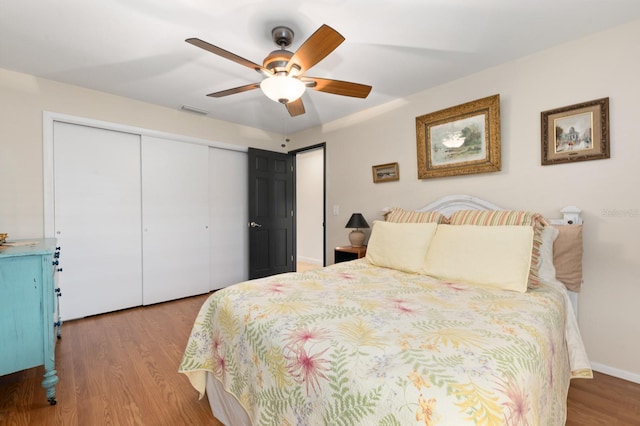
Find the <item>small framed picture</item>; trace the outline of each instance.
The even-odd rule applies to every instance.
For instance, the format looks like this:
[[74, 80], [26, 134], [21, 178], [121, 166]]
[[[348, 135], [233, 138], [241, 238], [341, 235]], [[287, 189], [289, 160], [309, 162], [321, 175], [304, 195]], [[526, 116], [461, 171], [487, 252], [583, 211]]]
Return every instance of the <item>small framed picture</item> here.
[[376, 183], [395, 181], [399, 180], [399, 167], [397, 162], [393, 163], [390, 163], [379, 165], [372, 166], [373, 178], [373, 182]]
[[541, 112], [541, 161], [542, 165], [547, 165], [610, 158], [609, 123], [609, 97]]

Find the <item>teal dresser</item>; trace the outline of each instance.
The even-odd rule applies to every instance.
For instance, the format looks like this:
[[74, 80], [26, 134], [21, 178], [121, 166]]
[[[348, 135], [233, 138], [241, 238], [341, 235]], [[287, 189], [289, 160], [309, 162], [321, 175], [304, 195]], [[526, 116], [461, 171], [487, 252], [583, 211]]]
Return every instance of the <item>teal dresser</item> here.
[[[60, 324], [57, 312], [57, 297], [60, 293], [55, 284], [55, 274], [58, 269], [59, 252], [55, 239], [34, 239], [35, 245], [0, 246], [0, 349], [0, 376], [29, 368], [44, 365], [44, 377], [42, 385], [46, 390], [47, 399], [51, 405], [56, 404], [55, 387], [59, 380], [55, 368], [55, 330]], [[26, 242], [17, 240], [18, 245]]]

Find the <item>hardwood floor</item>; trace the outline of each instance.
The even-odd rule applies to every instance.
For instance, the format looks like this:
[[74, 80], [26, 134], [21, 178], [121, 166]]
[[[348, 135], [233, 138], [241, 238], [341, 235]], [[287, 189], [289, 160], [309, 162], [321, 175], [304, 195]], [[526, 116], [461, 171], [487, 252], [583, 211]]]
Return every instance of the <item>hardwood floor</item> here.
[[[56, 388], [58, 404], [52, 407], [47, 403], [44, 390], [40, 385], [43, 371], [40, 367], [0, 377], [0, 425], [215, 425], [221, 425], [211, 414], [206, 398], [200, 400], [185, 376], [176, 372], [197, 311], [208, 295], [203, 295], [171, 302], [122, 311], [68, 322], [62, 326], [63, 337], [57, 343], [57, 369], [60, 381]], [[640, 385], [596, 373], [594, 380], [573, 380], [569, 393], [567, 426], [611, 425], [640, 425]]]
[[301, 272], [323, 268], [321, 267], [323, 266], [310, 263], [298, 261], [296, 266], [296, 270], [297, 272]]
[[571, 382], [568, 398], [568, 413], [567, 426], [593, 426], [600, 425], [605, 426], [640, 425], [640, 384], [623, 380], [594, 371], [594, 380], [588, 380], [578, 379]]
[[40, 367], [0, 377], [0, 425], [222, 425], [213, 418], [206, 398], [200, 400], [186, 377], [177, 371], [188, 336], [198, 311], [207, 295], [145, 307], [132, 309], [68, 322], [62, 326], [62, 339], [58, 341], [56, 352], [56, 365], [60, 381], [56, 387], [57, 405], [51, 406], [47, 403], [44, 390], [41, 385], [43, 371]]

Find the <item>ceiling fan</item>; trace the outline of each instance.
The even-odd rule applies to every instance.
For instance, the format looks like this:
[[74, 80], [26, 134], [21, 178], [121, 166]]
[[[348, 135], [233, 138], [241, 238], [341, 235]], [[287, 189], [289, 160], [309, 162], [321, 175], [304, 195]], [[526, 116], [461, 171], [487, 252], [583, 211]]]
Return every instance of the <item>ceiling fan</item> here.
[[259, 88], [272, 100], [284, 104], [292, 117], [304, 114], [305, 108], [301, 98], [307, 87], [327, 93], [360, 98], [366, 98], [371, 90], [371, 86], [350, 82], [305, 76], [306, 72], [337, 48], [345, 39], [342, 35], [327, 25], [323, 25], [314, 33], [293, 53], [285, 49], [292, 44], [294, 33], [290, 28], [283, 26], [275, 27], [272, 31], [272, 36], [274, 43], [281, 48], [273, 51], [266, 56], [262, 66], [197, 38], [188, 38], [186, 42], [261, 73], [265, 78], [260, 82], [208, 94], [212, 97], [222, 97]]

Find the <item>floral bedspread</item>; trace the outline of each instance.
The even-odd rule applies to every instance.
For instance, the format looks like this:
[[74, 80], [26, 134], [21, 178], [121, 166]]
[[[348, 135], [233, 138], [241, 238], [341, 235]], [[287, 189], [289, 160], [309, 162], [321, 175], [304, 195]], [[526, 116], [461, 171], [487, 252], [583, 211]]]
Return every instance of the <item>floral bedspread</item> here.
[[246, 410], [255, 425], [501, 425], [565, 425], [566, 399], [570, 377], [590, 377], [591, 371], [573, 316], [567, 316], [568, 298], [561, 284], [547, 283], [524, 294], [480, 288], [459, 283], [442, 282], [429, 277], [376, 267], [362, 259], [304, 273], [289, 273], [237, 284], [210, 295], [197, 317], [179, 369], [203, 396], [206, 372], [211, 372]]

